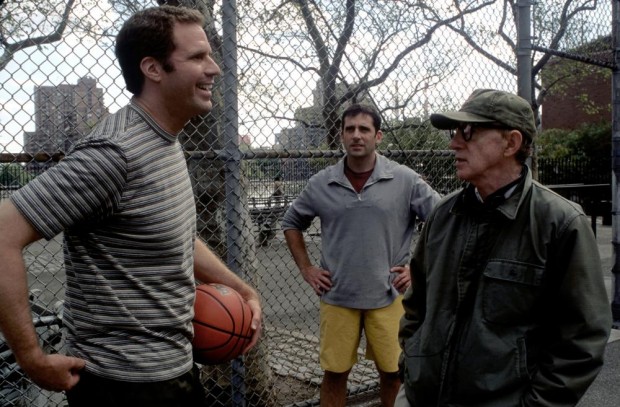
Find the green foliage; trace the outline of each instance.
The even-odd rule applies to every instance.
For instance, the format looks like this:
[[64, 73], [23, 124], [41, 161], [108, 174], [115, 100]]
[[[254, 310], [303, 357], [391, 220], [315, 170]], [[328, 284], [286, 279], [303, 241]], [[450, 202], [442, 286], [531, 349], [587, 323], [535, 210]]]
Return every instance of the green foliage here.
[[595, 115], [605, 111], [611, 111], [611, 104], [599, 105], [591, 100], [590, 90], [586, 86], [588, 80], [596, 80], [602, 83], [611, 80], [611, 71], [610, 69], [571, 60], [564, 59], [562, 60], [554, 60], [546, 66], [542, 73], [542, 81], [550, 94], [554, 95], [559, 98], [574, 97], [573, 101], [582, 110], [588, 114]]
[[611, 157], [611, 123], [607, 123], [585, 124], [575, 130], [553, 129], [546, 130], [541, 133], [536, 142], [538, 156], [542, 158], [564, 158], [568, 157], [579, 158], [603, 159]]
[[575, 132], [571, 133], [570, 131], [561, 129], [550, 129], [542, 132], [539, 136], [536, 142], [537, 150], [537, 154], [539, 158], [549, 158], [556, 159], [570, 156], [572, 153], [575, 136]]
[[282, 166], [280, 158], [260, 158], [262, 159], [248, 160], [244, 160], [242, 163], [243, 171], [249, 179], [273, 179], [276, 177], [281, 176], [282, 171], [281, 166]]
[[309, 164], [311, 169], [312, 169], [313, 174], [331, 165], [335, 164], [338, 160], [340, 158], [329, 157], [327, 158], [313, 158], [309, 160]]
[[23, 186], [35, 177], [24, 169], [21, 165], [17, 164], [0, 164], [0, 185], [7, 187], [19, 187]]
[[393, 121], [384, 126], [383, 139], [379, 148], [390, 150], [394, 149], [405, 150], [441, 150], [448, 149], [449, 139], [445, 131], [438, 130], [432, 126], [428, 120], [423, 121], [419, 118], [410, 118], [402, 121]]

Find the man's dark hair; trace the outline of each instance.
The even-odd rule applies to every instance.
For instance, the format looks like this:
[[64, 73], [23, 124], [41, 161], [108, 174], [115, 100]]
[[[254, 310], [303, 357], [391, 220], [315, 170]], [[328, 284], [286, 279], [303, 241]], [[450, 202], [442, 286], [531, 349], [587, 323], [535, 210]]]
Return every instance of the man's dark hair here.
[[367, 105], [357, 104], [352, 104], [343, 111], [341, 118], [341, 131], [344, 130], [344, 123], [346, 117], [352, 117], [356, 116], [360, 114], [366, 114], [372, 117], [373, 124], [377, 133], [381, 128], [381, 118], [377, 112], [373, 107]]
[[175, 45], [173, 41], [173, 30], [175, 23], [204, 25], [204, 18], [199, 11], [183, 7], [167, 6], [159, 6], [146, 9], [136, 13], [126, 21], [117, 36], [115, 51], [128, 90], [136, 96], [141, 94], [144, 83], [144, 76], [140, 68], [141, 61], [146, 57], [152, 57], [161, 63], [166, 72], [171, 72], [174, 68], [169, 62], [169, 57], [175, 49]]

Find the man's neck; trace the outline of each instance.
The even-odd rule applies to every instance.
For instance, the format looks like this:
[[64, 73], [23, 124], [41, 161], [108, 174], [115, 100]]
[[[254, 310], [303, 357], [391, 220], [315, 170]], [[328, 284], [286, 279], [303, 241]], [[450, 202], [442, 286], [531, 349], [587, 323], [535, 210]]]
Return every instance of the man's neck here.
[[376, 153], [371, 155], [363, 157], [354, 157], [347, 155], [346, 160], [346, 164], [348, 168], [352, 171], [356, 173], [362, 173], [370, 171], [374, 168], [376, 160]]
[[154, 103], [147, 97], [140, 95], [140, 96], [132, 98], [132, 103], [137, 105], [150, 115], [153, 120], [162, 128], [166, 131], [174, 135], [178, 135], [187, 122], [182, 122], [176, 118], [171, 116], [167, 110], [163, 108], [163, 104]]
[[524, 166], [520, 164], [519, 165], [499, 173], [494, 176], [489, 176], [485, 178], [489, 181], [488, 183], [482, 182], [473, 182], [480, 197], [484, 200], [490, 195], [520, 178], [523, 173], [524, 175]]

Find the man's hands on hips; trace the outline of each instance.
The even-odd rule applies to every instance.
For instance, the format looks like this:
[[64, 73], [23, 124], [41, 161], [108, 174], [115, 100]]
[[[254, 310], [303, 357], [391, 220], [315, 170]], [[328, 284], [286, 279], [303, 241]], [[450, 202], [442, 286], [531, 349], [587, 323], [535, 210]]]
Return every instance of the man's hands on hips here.
[[405, 292], [407, 288], [411, 285], [411, 279], [410, 268], [408, 264], [407, 265], [391, 267], [390, 272], [393, 273], [398, 273], [392, 282], [392, 284], [398, 292], [403, 293]]
[[323, 269], [315, 266], [310, 266], [301, 270], [302, 275], [304, 279], [313, 289], [317, 295], [321, 295], [326, 292], [330, 290], [332, 286], [331, 280], [331, 276], [329, 271]]

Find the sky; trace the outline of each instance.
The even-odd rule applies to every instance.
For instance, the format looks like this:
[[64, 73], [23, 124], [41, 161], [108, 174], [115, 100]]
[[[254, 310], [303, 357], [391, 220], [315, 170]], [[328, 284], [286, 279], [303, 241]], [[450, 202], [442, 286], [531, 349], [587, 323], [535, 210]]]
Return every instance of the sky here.
[[[76, 84], [79, 78], [86, 76], [94, 77], [98, 83], [98, 87], [106, 89], [103, 103], [113, 112], [129, 100], [128, 93], [123, 90], [124, 83], [115, 60], [114, 53], [109, 41], [97, 40], [77, 34], [78, 30], [68, 28], [62, 41], [29, 48], [17, 52], [14, 57], [0, 73], [0, 152], [21, 152], [23, 133], [35, 130], [33, 93], [36, 86], [54, 86], [62, 84]], [[88, 1], [78, 2], [74, 12], [75, 19], [86, 13], [90, 13], [95, 21], [104, 20], [105, 12], [96, 7], [88, 9]], [[117, 14], [108, 11], [112, 16]]]
[[[87, 76], [96, 78], [99, 87], [104, 89], [104, 103], [112, 113], [127, 103], [131, 95], [124, 89], [124, 84], [109, 41], [98, 41], [72, 33], [59, 42], [18, 52], [13, 60], [0, 74], [0, 152], [20, 152], [23, 132], [34, 130], [34, 105], [32, 97], [35, 86], [53, 86], [61, 84], [75, 84], [80, 77]], [[240, 51], [239, 74], [243, 74], [249, 66], [253, 70], [243, 79], [252, 92], [251, 97], [245, 97], [244, 89], [240, 89], [239, 109], [240, 115], [239, 134], [249, 134], [256, 147], [273, 145], [275, 133], [294, 124], [291, 120], [297, 108], [311, 106], [313, 102], [312, 93], [319, 79], [316, 73], [295, 68], [289, 63], [282, 63], [259, 58], [246, 59]], [[418, 92], [407, 111], [400, 112], [406, 116], [420, 115], [430, 104], [430, 109], [455, 107], [475, 88], [490, 86], [516, 92], [516, 80], [513, 76], [475, 54], [459, 58], [442, 57], [441, 48], [431, 48], [413, 54], [397, 75], [393, 75], [381, 86], [374, 90], [375, 98], [384, 102], [395, 100], [395, 90], [413, 86], [434, 69], [443, 68], [456, 69], [452, 75], [435, 86], [432, 91]], [[300, 46], [301, 42], [292, 36], [277, 44], [271, 39], [264, 38], [256, 31], [246, 30], [244, 36], [238, 39], [239, 43], [268, 51], [277, 51], [279, 47]], [[466, 47], [462, 39], [444, 30], [438, 34], [444, 35], [444, 41], [455, 50]], [[112, 12], [105, 13], [96, 7], [107, 3], [98, 3], [90, 10], [77, 10], [81, 13], [95, 13], [93, 18], [105, 22], [114, 18]], [[372, 42], [374, 38], [361, 38], [357, 45], [361, 51]], [[348, 60], [344, 63], [353, 72], [353, 67], [363, 61]], [[355, 80], [355, 75], [348, 75], [347, 80]], [[389, 55], [390, 49], [386, 48], [383, 55]]]

